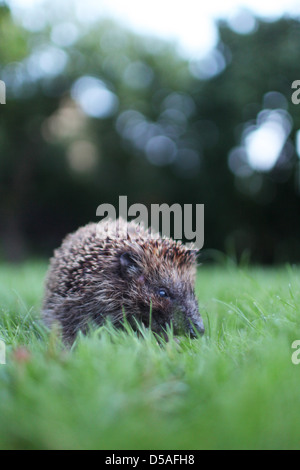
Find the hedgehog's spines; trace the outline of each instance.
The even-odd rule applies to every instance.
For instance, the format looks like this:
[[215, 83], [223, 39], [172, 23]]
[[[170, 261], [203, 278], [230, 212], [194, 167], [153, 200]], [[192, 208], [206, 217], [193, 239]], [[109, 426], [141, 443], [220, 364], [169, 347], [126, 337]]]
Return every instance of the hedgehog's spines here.
[[[100, 322], [109, 316], [116, 325], [120, 320], [120, 312], [124, 307], [128, 316], [139, 316], [141, 311], [146, 311], [143, 315], [147, 315], [150, 299], [153, 304], [153, 312], [161, 311], [165, 322], [170, 321], [167, 311], [168, 301], [155, 296], [158, 288], [167, 286], [181, 305], [188, 305], [182, 309], [187, 310], [189, 305], [193, 305], [197, 301], [185, 299], [193, 289], [195, 279], [196, 265], [195, 250], [186, 247], [182, 242], [159, 236], [158, 232], [153, 232], [150, 227], [146, 230], [144, 226], [118, 219], [117, 221], [110, 220], [99, 223], [91, 223], [79, 229], [65, 238], [60, 248], [54, 251], [46, 282], [46, 290], [43, 308], [44, 317], [48, 325], [57, 320], [61, 322], [66, 340], [71, 341], [76, 332], [89, 320]], [[121, 269], [121, 254], [126, 254], [133, 261]]]

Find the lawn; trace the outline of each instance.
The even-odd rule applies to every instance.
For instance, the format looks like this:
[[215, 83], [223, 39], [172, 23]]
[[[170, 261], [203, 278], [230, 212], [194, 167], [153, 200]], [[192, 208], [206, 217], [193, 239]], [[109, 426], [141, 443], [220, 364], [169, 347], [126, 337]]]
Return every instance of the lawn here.
[[64, 349], [54, 331], [49, 334], [39, 320], [39, 311], [42, 295], [46, 263], [34, 262], [18, 266], [1, 265], [0, 270], [0, 338], [6, 342], [6, 365], [0, 365], [0, 448], [9, 449], [178, 449], [243, 449], [252, 448], [275, 449], [300, 448], [300, 366], [292, 363], [292, 342], [300, 338], [300, 268], [291, 266], [270, 269], [250, 267], [241, 268], [232, 265], [198, 268], [197, 292], [206, 328], [206, 336], [195, 341], [185, 337], [178, 341], [171, 338], [167, 344], [158, 344], [150, 332], [144, 330], [142, 338], [131, 332], [115, 331], [108, 325], [86, 337], [80, 337], [71, 351]]

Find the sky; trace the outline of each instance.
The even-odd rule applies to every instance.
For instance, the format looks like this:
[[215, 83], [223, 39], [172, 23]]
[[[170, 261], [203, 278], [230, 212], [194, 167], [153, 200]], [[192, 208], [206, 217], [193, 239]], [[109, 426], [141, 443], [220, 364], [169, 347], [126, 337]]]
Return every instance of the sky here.
[[[241, 33], [251, 32], [255, 27], [255, 21], [251, 13], [270, 21], [274, 20], [284, 14], [289, 14], [293, 16], [300, 16], [300, 0], [217, 0], [213, 1], [193, 0], [178, 1], [170, 0], [153, 0], [149, 1], [133, 0], [73, 0], [72, 4], [79, 19], [84, 22], [91, 22], [102, 16], [110, 16], [134, 31], [140, 33], [144, 33], [175, 41], [181, 54], [189, 58], [198, 58], [207, 54], [217, 42], [217, 32], [215, 26], [215, 20], [222, 18], [228, 19], [233, 29]], [[8, 0], [8, 2], [19, 17], [26, 17], [41, 4], [44, 0]], [[59, 1], [60, 7], [69, 1]]]

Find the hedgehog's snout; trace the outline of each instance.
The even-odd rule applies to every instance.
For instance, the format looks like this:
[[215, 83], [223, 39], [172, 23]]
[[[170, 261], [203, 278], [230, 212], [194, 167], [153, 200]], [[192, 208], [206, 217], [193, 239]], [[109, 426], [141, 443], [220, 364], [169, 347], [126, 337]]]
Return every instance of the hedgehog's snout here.
[[185, 302], [185, 317], [186, 333], [192, 338], [196, 338], [203, 335], [205, 331], [204, 323], [200, 314], [199, 309], [198, 301], [194, 295], [187, 298]]
[[192, 338], [197, 338], [203, 335], [205, 331], [204, 324], [201, 316], [199, 312], [199, 308], [198, 303], [195, 297], [191, 296], [192, 297], [185, 297], [184, 299], [175, 309], [173, 316], [173, 322], [174, 330], [176, 334], [181, 334], [188, 335]]
[[202, 318], [200, 316], [199, 320], [191, 322], [189, 319], [188, 324], [189, 334], [191, 338], [197, 338], [200, 334], [201, 336], [205, 333], [205, 329]]

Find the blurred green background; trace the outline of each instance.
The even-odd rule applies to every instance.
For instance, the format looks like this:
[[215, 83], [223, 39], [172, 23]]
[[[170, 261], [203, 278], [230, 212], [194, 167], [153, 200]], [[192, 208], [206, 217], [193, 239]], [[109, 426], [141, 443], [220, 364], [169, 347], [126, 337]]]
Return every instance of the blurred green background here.
[[[140, 36], [108, 18], [88, 23], [80, 20], [70, 6], [55, 11], [54, 4], [47, 2], [26, 24], [13, 16], [8, 3], [0, 2], [0, 79], [6, 83], [6, 104], [0, 107], [0, 259], [19, 261], [32, 256], [49, 256], [66, 233], [96, 218], [96, 209], [99, 204], [112, 202], [117, 208], [119, 195], [128, 195], [128, 204], [179, 203], [205, 204], [205, 241], [202, 259], [214, 259], [220, 251], [233, 254], [239, 258], [248, 253], [252, 261], [266, 264], [300, 261], [300, 225], [297, 219], [300, 207], [299, 149], [297, 145], [300, 118], [299, 107], [291, 102], [292, 82], [300, 78], [300, 24], [298, 18], [284, 17], [271, 22], [248, 16], [240, 19], [239, 29], [222, 20], [218, 22], [218, 43], [206, 58], [189, 60], [179, 53], [174, 43], [146, 35]], [[242, 27], [251, 18], [251, 30]]]

